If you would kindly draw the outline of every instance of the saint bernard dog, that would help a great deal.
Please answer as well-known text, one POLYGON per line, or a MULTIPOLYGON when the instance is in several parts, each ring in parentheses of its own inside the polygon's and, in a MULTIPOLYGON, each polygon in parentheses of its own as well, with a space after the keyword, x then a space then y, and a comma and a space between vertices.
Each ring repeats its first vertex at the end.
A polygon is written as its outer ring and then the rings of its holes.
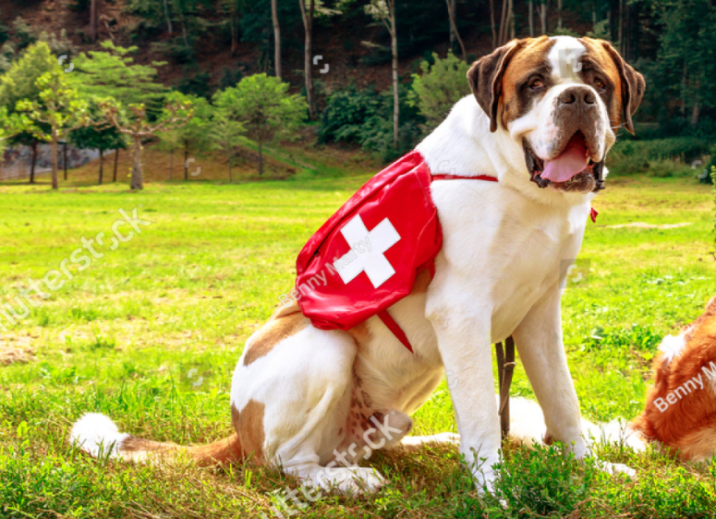
POLYGON ((491 490, 502 443, 491 360, 492 344, 513 335, 521 360, 543 412, 547 436, 570 447, 578 458, 588 454, 588 445, 582 437, 579 404, 563 348, 560 311, 561 285, 569 263, 577 257, 595 193, 603 187, 606 155, 615 142, 617 127, 633 132, 632 116, 644 95, 645 81, 606 41, 587 38, 545 37, 514 40, 474 63, 466 76, 474 94, 457 102, 445 120, 416 147, 433 174, 496 177, 498 182, 464 179, 435 180, 429 188, 443 232, 443 246, 436 259, 433 279, 426 270, 416 280, 412 292, 388 309, 412 346, 411 354, 383 321, 375 316, 347 331, 317 329, 296 305, 280 308, 248 341, 235 369, 231 390, 232 437, 207 446, 186 447, 136 438, 120 432, 107 416, 88 414, 74 426, 70 439, 95 456, 102 449, 116 457, 137 460, 183 453, 203 465, 250 457, 257 464, 275 464, 307 486, 346 492, 376 491, 387 482, 375 469, 356 465, 376 449, 410 449, 428 442, 458 442, 480 491, 491 490), (446 374, 460 436, 450 433, 418 437, 408 436, 414 424, 410 416, 428 399, 446 374))

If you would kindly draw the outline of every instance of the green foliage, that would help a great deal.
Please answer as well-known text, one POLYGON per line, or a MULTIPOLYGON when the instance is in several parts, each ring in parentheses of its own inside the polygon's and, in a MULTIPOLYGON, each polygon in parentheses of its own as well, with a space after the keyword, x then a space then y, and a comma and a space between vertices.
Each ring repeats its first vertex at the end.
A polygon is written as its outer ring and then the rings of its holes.
POLYGON ((425 118, 427 130, 432 130, 443 121, 452 107, 457 101, 471 92, 466 76, 469 65, 457 57, 450 51, 445 59, 440 59, 437 53, 433 53, 433 65, 425 61, 421 62, 420 67, 422 74, 413 74, 413 80, 412 89, 408 97, 410 104, 418 107, 420 114, 425 118))
POLYGON ((126 138, 115 127, 103 124, 104 118, 98 100, 94 99, 90 99, 88 103, 88 113, 92 124, 76 129, 70 133, 70 138, 73 144, 79 148, 106 150, 115 149, 126 149, 127 145, 126 138))
POLYGON ((38 40, 39 34, 37 30, 32 28, 22 17, 18 16, 13 22, 14 35, 18 45, 18 50, 24 49, 38 40))
POLYGON ((347 89, 334 92, 327 100, 326 108, 322 114, 318 134, 320 142, 336 142, 357 143, 365 150, 375 154, 385 161, 393 159, 410 150, 417 143, 421 136, 421 128, 424 118, 417 113, 417 108, 408 102, 408 87, 400 84, 400 145, 397 151, 392 148, 392 124, 393 104, 392 89, 377 94, 371 87, 360 91, 353 85, 347 89))
POLYGON ((38 42, 37 44, 30 46, 22 57, 14 62, 8 72, 0 77, 0 106, 4 106, 12 113, 15 109, 18 102, 26 99, 32 101, 39 100, 40 89, 37 85, 37 79, 46 73, 61 71, 57 59, 53 56, 47 42, 38 42))
POLYGON ((644 141, 629 140, 619 141, 610 151, 607 162, 610 172, 619 175, 626 175, 646 173, 661 177, 672 176, 687 176, 693 172, 690 165, 694 160, 699 159, 710 152, 709 142, 689 137, 675 137, 675 138, 644 141))
POLYGON ((163 66, 165 62, 152 62, 152 66, 136 64, 131 55, 137 51, 137 47, 130 47, 126 48, 114 45, 111 41, 106 41, 101 44, 103 51, 91 51, 78 55, 74 61, 74 72, 70 75, 77 89, 85 95, 101 98, 113 98, 125 105, 143 103, 149 112, 158 112, 167 89, 161 83, 157 82, 157 72, 156 67, 163 66))
MULTIPOLYGON (((288 94, 289 84, 275 77, 270 77, 263 73, 243 78, 236 86, 228 88, 221 92, 217 102, 225 107, 224 112, 227 117, 243 125, 248 137, 258 142, 259 146, 266 142, 270 142, 277 138, 292 138, 296 129, 305 117, 307 108, 304 97, 288 94)), ((261 148, 259 148, 259 169, 261 172, 261 148)))
MULTIPOLYGON (((19 102, 27 100, 32 103, 40 103, 40 90, 36 82, 40 77, 49 72, 61 72, 60 66, 56 58, 52 54, 47 43, 41 41, 28 47, 22 57, 13 62, 8 72, 0 77, 0 106, 5 107, 10 115, 14 113, 19 102)), ((10 141, 14 144, 30 144, 37 139, 32 131, 22 131, 10 141)), ((43 125, 34 125, 40 127, 43 125)))
POLYGON ((16 112, 26 112, 28 119, 25 125, 26 131, 32 132, 38 139, 50 142, 66 138, 69 132, 88 123, 87 103, 84 99, 80 99, 76 90, 72 87, 67 79, 67 74, 60 70, 55 70, 44 74, 35 81, 39 92, 37 101, 25 100, 17 102, 16 112), (43 123, 50 129, 48 131, 34 123, 43 123))

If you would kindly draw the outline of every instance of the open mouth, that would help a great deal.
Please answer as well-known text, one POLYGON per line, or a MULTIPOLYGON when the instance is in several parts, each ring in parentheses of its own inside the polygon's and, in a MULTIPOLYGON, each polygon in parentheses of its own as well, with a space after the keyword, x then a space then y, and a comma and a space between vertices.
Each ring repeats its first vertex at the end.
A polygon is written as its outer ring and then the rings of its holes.
POLYGON ((537 156, 527 141, 523 138, 523 145, 527 169, 531 175, 531 181, 535 182, 540 188, 545 188, 550 185, 559 190, 573 192, 597 192, 605 188, 602 175, 603 171, 604 161, 594 162, 589 155, 586 144, 585 138, 581 131, 576 131, 560 154, 552 160, 544 160, 537 156))

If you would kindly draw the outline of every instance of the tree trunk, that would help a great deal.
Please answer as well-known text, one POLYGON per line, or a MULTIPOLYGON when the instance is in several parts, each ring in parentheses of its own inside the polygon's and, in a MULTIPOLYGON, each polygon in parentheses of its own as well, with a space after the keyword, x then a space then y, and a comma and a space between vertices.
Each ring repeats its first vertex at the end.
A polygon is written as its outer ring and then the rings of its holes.
POLYGON ((619 20, 618 35, 620 52, 621 52, 623 56, 623 23, 624 5, 627 0, 620 0, 619 3, 619 14, 618 12, 619 20))
POLYGON ((131 182, 130 186, 132 190, 143 190, 143 178, 141 160, 142 149, 141 142, 141 137, 137 135, 134 136, 133 151, 133 160, 131 182))
MULTIPOLYGON (((231 43, 231 47, 230 52, 233 57, 237 49, 237 36, 236 25, 235 21, 236 15, 233 7, 230 7, 230 18, 229 23, 230 21, 231 43)), ((233 5, 233 2, 230 4, 233 5)))
POLYGON ((37 154, 37 145, 38 145, 37 141, 33 141, 32 148, 32 158, 30 174, 30 179, 29 183, 34 185, 35 181, 35 170, 37 154))
POLYGON ((64 180, 66 181, 68 180, 67 167, 67 144, 66 140, 63 144, 63 166, 64 180))
POLYGON ((545 1, 538 6, 540 7, 539 11, 541 24, 541 31, 542 35, 546 35, 548 32, 548 22, 547 18, 548 10, 548 5, 546 1, 545 1))
POLYGON ((165 17, 167 22, 167 29, 169 34, 172 34, 173 31, 172 26, 171 19, 169 13, 168 4, 168 0, 163 0, 163 4, 165 17))
POLYGON ((697 98, 694 103, 691 116, 690 123, 693 126, 697 126, 699 121, 700 111, 700 104, 698 98, 697 98))
POLYGON ((492 36, 492 46, 493 48, 497 47, 497 37, 495 21, 494 0, 490 0, 489 4, 490 10, 490 16, 492 36))
POLYGON ((504 45, 507 41, 507 35, 509 19, 509 0, 503 0, 503 2, 500 20, 500 26, 498 40, 498 45, 500 46, 504 45))
POLYGON ((306 95, 309 108, 309 116, 312 121, 316 116, 316 106, 314 90, 312 78, 312 28, 315 5, 315 0, 310 0, 308 12, 306 9, 305 0, 299 0, 305 33, 304 71, 305 79, 306 95))
POLYGON ((535 36, 534 27, 534 0, 529 0, 528 3, 528 13, 529 33, 530 37, 534 37, 535 36))
POLYGON ((170 164, 169 179, 171 182, 173 175, 173 156, 174 148, 173 146, 170 150, 170 164))
POLYGON ((114 165, 113 178, 113 182, 115 182, 116 184, 117 179, 118 159, 120 150, 118 147, 115 151, 114 165))
POLYGON ((51 131, 51 158, 52 180, 52 189, 58 189, 58 159, 57 152, 58 138, 56 129, 53 128, 51 131))
POLYGON ((103 149, 99 148, 99 176, 98 185, 102 185, 103 179, 103 149))
POLYGON ((258 159, 259 175, 262 176, 263 172, 262 150, 262 141, 260 138, 258 141, 258 159))
POLYGON ((98 0, 90 0, 90 21, 89 34, 91 42, 95 43, 97 39, 97 20, 98 18, 97 7, 98 0))
MULTIPOLYGON (((452 15, 450 16, 449 33, 450 49, 454 51, 454 47, 456 38, 456 32, 454 28, 454 24, 452 15)), ((446 0, 449 14, 456 12, 456 0, 446 0)))
POLYGON ((394 102, 393 141, 394 149, 399 149, 399 118, 400 114, 399 101, 398 60, 397 29, 396 17, 395 0, 388 0, 389 11, 390 15, 392 58, 392 73, 394 96, 393 94, 394 102))
POLYGON ((515 20, 513 4, 514 0, 509 0, 509 5, 510 27, 510 40, 514 39, 516 34, 516 22, 515 20))
POLYGON ((462 56, 463 60, 467 60, 466 50, 462 39, 459 34, 456 24, 455 0, 446 0, 447 5, 448 9, 451 32, 451 45, 450 43, 451 51, 454 46, 454 38, 456 38, 461 48, 462 56))
POLYGON ((232 176, 231 161, 231 155, 229 155, 227 160, 228 166, 229 179, 230 183, 233 182, 232 176))
POLYGON ((558 0, 557 11, 558 11, 558 15, 557 26, 560 31, 563 28, 562 19, 562 10, 563 0, 558 0))
POLYGON ((184 180, 188 182, 188 151, 189 147, 188 142, 185 138, 184 145, 184 180))
POLYGON ((275 54, 275 75, 280 79, 282 78, 281 57, 281 43, 280 26, 278 17, 277 0, 271 0, 271 4, 273 27, 274 32, 275 54))

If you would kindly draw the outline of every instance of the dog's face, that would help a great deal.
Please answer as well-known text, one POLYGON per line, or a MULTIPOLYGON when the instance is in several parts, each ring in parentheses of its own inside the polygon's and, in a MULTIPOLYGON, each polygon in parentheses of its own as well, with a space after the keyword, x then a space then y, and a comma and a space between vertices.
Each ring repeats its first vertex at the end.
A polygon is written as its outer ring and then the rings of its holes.
POLYGON ((541 189, 550 186, 562 191, 586 193, 602 189, 602 171, 606 154, 615 141, 615 129, 623 123, 626 129, 633 133, 632 116, 642 98, 645 86, 644 78, 624 61, 608 42, 587 38, 559 37, 549 38, 545 36, 513 41, 477 61, 468 72, 468 79, 479 104, 491 120, 491 131, 504 131, 523 147, 526 168, 532 179, 541 189))

